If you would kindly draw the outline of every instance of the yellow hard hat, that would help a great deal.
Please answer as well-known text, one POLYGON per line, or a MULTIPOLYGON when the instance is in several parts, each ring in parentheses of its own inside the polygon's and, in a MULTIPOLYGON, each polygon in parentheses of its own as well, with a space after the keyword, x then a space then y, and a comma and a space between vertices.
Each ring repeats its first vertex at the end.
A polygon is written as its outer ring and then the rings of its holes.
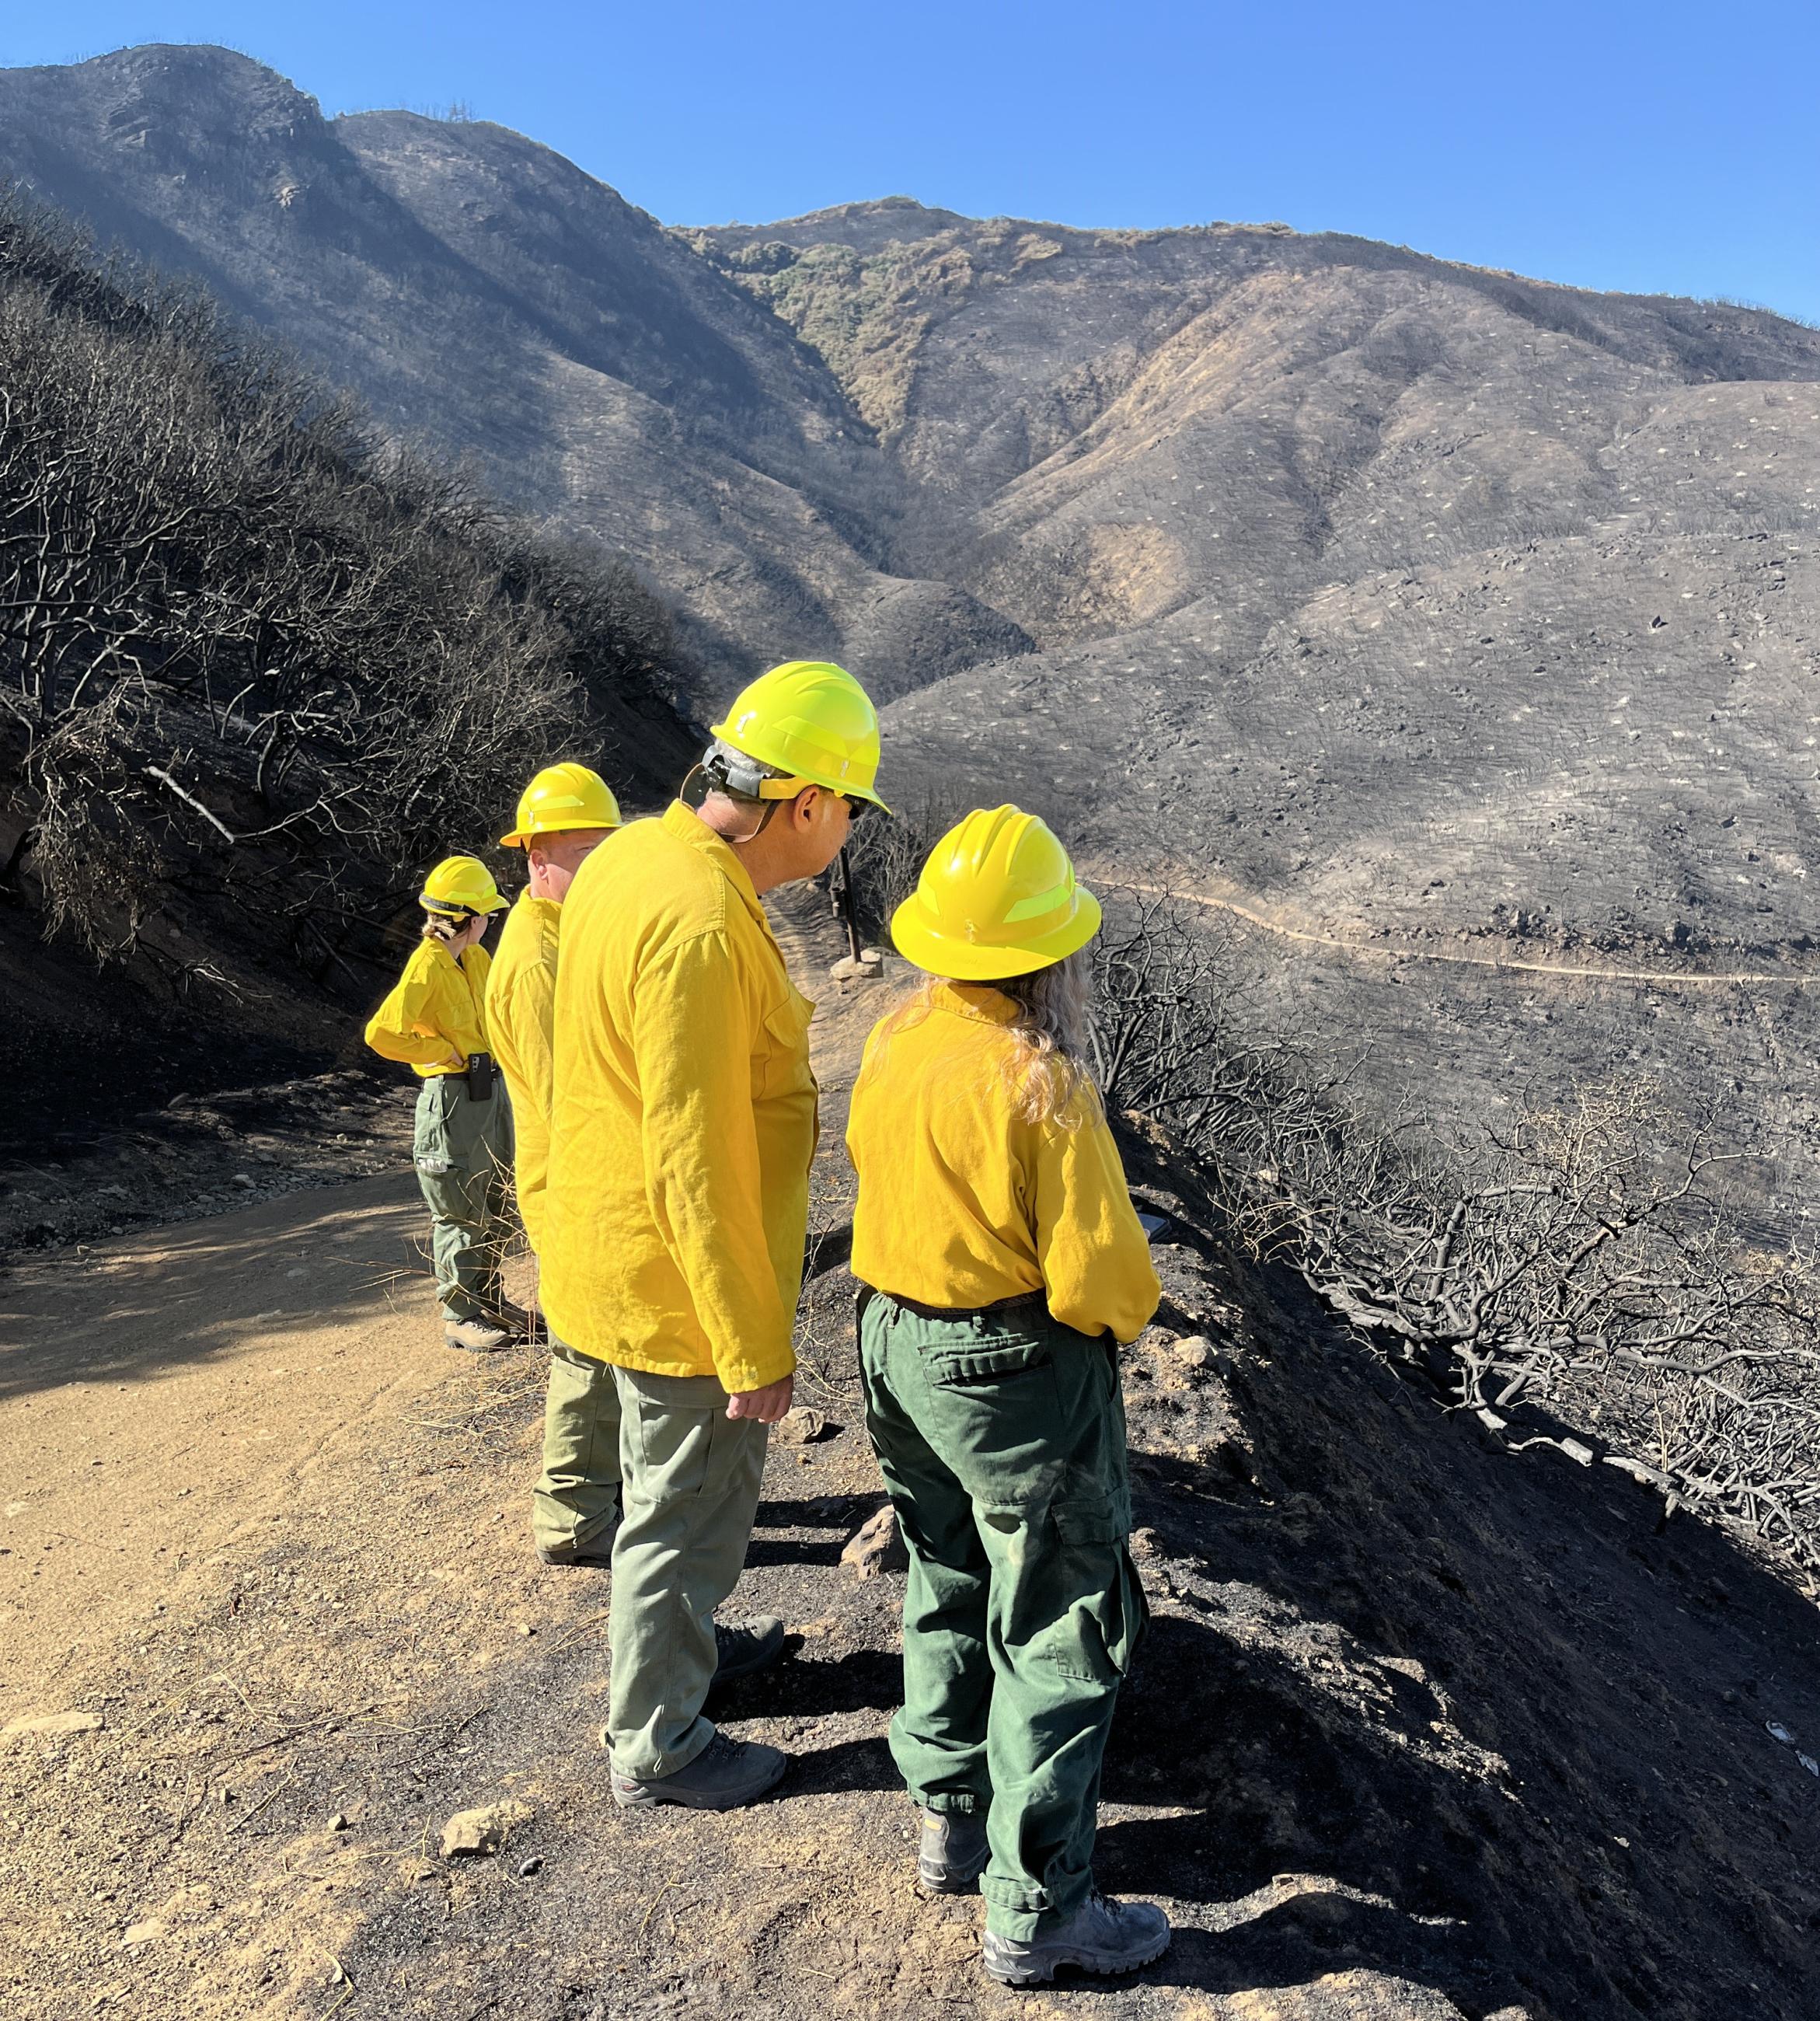
POLYGON ((874 788, 881 751, 877 712, 857 681, 842 668, 828 661, 795 661, 777 666, 749 684, 736 699, 723 722, 712 726, 712 735, 761 763, 778 768, 785 777, 763 781, 756 797, 769 799, 788 799, 811 784, 886 808, 874 788))
POLYGON ((598 773, 578 763, 564 762, 544 768, 535 775, 519 799, 513 830, 500 838, 501 847, 519 847, 538 835, 569 831, 609 829, 621 825, 621 812, 613 794, 598 773))
POLYGON ((506 908, 509 901, 501 896, 490 873, 482 862, 471 856, 457 855, 444 859, 433 868, 426 879, 419 902, 426 910, 451 916, 493 912, 506 908))
POLYGON ((987 981, 1033 971, 1060 961, 1091 941, 1101 923, 1101 907, 1094 895, 1076 883, 1069 854, 1043 821, 1008 804, 970 814, 937 843, 922 868, 916 890, 896 909, 890 923, 891 938, 905 958, 929 973, 958 980, 987 981))

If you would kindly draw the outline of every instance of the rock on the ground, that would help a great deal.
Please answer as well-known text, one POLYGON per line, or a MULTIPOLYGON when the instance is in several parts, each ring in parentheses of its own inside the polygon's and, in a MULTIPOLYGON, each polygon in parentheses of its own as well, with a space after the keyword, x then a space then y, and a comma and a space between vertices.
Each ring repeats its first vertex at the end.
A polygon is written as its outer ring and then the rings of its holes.
POLYGON ((908 1570, 908 1554, 901 1535, 895 1509, 887 1502, 850 1539, 841 1553, 841 1563, 851 1567, 862 1581, 884 1572, 908 1570))
POLYGON ((0 1728, 0 1737, 31 1735, 58 1735, 100 1729, 104 1723, 101 1714, 73 1710, 53 1713, 26 1714, 15 1718, 0 1728))
POLYGON ((1183 1365, 1192 1367, 1204 1367, 1213 1361, 1214 1352, 1212 1344, 1204 1335, 1194 1335, 1177 1340, 1173 1350, 1176 1360, 1183 1365))
POLYGON ((515 1826, 527 1822, 533 1814, 531 1807, 521 1802, 511 1801, 457 1813, 446 1822, 442 1834, 439 1849, 443 1858, 491 1854, 502 1848, 515 1826))
POLYGON ((777 1426, 777 1436, 781 1444, 793 1445, 807 1444, 821 1437, 827 1429, 827 1421, 823 1413, 806 1406, 799 1406, 788 1411, 777 1426))

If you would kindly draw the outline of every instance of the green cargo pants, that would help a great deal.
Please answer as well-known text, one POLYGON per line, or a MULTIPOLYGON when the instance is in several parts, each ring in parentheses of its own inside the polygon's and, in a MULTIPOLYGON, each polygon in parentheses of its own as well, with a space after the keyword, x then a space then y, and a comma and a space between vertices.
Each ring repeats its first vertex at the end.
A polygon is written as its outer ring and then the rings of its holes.
POLYGON ((911 1560, 904 1610, 905 1705, 891 1724, 892 1753, 915 1801, 930 1811, 988 1809, 988 1864, 981 1883, 991 1930, 1025 1939, 1070 1914, 1089 1890, 1101 1763, 1115 1701, 1147 1619, 1142 1590, 1125 1546, 1130 1517, 1123 1408, 1113 1346, 1057 1324, 1037 1301, 936 1319, 869 1290, 861 1294, 860 1340, 868 1425, 911 1560))
POLYGON ((663 1777, 688 1764, 708 1746, 716 1729, 700 1712, 718 1663, 713 1613, 737 1584, 752 1532, 764 1467, 769 1427, 756 1421, 726 1417, 726 1393, 715 1377, 668 1377, 615 1367, 621 1409, 622 1517, 613 1547, 608 1735, 614 1770, 642 1779, 663 1777))
POLYGON ((431 1255, 443 1317, 451 1322, 497 1315, 502 1293, 500 1265, 508 1229, 508 1206, 514 1146, 511 1112, 502 1082, 496 1079, 492 1094, 483 1100, 470 1099, 464 1074, 428 1077, 421 1085, 416 1109, 413 1159, 421 1190, 432 1215, 431 1255))
POLYGON ((552 1335, 549 1343, 551 1358, 546 1398, 542 1475, 533 1494, 532 1530, 536 1547, 561 1559, 585 1546, 598 1554, 610 1544, 620 1518, 621 1405, 612 1366, 571 1348, 552 1335))

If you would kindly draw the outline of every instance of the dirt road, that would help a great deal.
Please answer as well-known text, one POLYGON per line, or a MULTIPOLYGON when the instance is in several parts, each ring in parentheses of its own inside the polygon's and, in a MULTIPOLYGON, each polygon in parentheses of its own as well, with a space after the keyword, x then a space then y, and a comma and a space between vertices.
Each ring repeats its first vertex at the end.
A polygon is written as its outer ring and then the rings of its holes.
POLYGON ((450 1372, 427 1319, 418 1240, 423 1211, 413 1180, 400 1173, 25 1265, 0 1284, 0 1475, 6 1493, 0 1543, 0 1724, 49 1699, 87 1655, 167 1610, 187 1573, 228 1557, 308 1506, 316 1477, 333 1472, 348 1444, 413 1407, 450 1372))

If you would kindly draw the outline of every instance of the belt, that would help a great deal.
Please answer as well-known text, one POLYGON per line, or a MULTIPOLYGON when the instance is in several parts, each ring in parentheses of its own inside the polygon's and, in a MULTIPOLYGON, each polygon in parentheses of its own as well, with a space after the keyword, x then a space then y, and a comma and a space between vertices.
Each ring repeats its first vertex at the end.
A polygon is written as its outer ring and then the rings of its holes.
POLYGON ((980 1317, 1008 1316, 1028 1308, 1039 1307, 1046 1311, 1046 1293, 1034 1290, 980 1307, 969 1308, 948 1308, 926 1304, 900 1294, 879 1292, 899 1306, 918 1316, 938 1321, 961 1321, 980 1317))

